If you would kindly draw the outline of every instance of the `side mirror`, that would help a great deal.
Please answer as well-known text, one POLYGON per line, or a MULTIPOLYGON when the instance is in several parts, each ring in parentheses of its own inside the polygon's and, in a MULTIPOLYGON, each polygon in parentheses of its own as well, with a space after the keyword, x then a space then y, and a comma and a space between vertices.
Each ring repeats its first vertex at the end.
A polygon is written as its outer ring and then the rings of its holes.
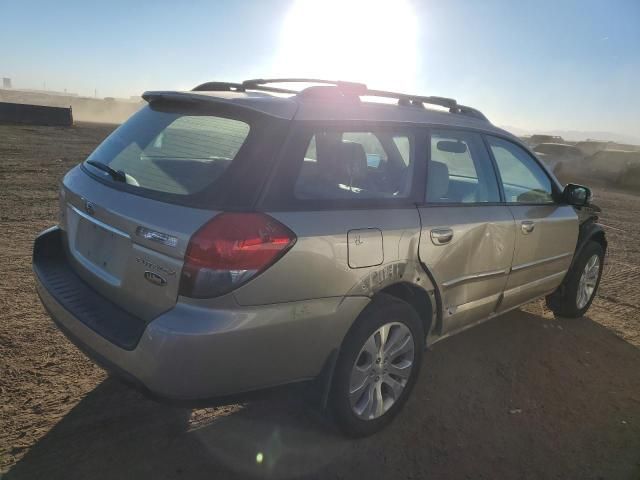
POLYGON ((563 193, 563 197, 568 204, 576 206, 583 206, 589 203, 591 199, 592 195, 591 191, 588 187, 576 184, 567 184, 564 189, 563 193))

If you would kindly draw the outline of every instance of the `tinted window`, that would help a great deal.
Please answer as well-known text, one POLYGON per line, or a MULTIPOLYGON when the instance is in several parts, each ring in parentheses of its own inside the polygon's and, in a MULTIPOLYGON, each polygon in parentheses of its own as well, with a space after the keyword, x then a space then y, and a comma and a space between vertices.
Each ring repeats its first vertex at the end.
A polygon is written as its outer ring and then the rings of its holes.
POLYGON ((512 203, 553 203, 551 180, 538 163, 522 148, 511 142, 494 137, 488 137, 489 143, 499 169, 502 180, 506 201, 512 203))
POLYGON ((295 185, 294 194, 297 199, 360 199, 383 198, 405 198, 410 194, 413 165, 411 137, 390 132, 370 131, 319 131, 312 134, 308 142, 295 185))
POLYGON ((88 159, 107 164, 112 168, 126 173, 128 185, 166 193, 185 195, 197 193, 213 182, 228 168, 247 138, 249 131, 249 124, 241 121, 223 117, 160 112, 145 108, 116 130, 90 155, 88 159))
POLYGON ((431 137, 431 158, 428 166, 427 195, 427 201, 437 203, 477 203, 500 202, 499 190, 494 170, 482 139, 479 134, 468 132, 440 130, 433 130, 431 137))

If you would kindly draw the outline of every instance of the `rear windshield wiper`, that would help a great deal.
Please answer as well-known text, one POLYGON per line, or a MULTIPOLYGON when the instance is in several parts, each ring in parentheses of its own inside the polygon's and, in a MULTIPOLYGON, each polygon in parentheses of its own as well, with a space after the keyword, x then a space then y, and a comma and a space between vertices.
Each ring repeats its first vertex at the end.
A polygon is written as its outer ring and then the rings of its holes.
POLYGON ((87 160, 86 163, 92 166, 109 174, 113 179, 113 180, 122 182, 126 183, 126 175, 124 171, 120 170, 116 170, 105 164, 101 162, 92 160, 87 160))

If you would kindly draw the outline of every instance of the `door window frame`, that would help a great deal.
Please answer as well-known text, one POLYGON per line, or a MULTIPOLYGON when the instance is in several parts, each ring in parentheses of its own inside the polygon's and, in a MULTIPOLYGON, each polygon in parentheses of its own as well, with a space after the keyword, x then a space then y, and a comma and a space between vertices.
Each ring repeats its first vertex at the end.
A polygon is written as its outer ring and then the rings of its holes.
POLYGON ((426 137, 425 174, 423 181, 424 189, 421 201, 418 206, 423 207, 471 207, 494 206, 506 205, 504 193, 497 170, 497 166, 492 155, 487 149, 487 144, 483 131, 457 126, 435 125, 423 130, 426 137), (476 134, 480 136, 482 149, 484 148, 489 162, 492 168, 495 180, 497 184, 500 200, 495 202, 429 202, 426 197, 427 193, 426 188, 428 180, 428 165, 432 158, 431 146, 432 132, 434 131, 468 133, 476 134))
POLYGON ((283 211, 340 210, 414 208, 425 193, 426 184, 422 183, 426 170, 427 163, 423 161, 426 142, 421 127, 411 123, 351 120, 321 121, 291 121, 291 128, 274 168, 258 203, 260 209, 267 211, 283 211), (402 198, 324 199, 300 199, 295 196, 295 186, 298 174, 310 141, 314 134, 322 131, 351 132, 382 132, 409 137, 412 144, 413 168, 411 186, 408 195, 402 198))
POLYGON ((558 187, 557 181, 551 176, 541 161, 526 148, 522 145, 504 136, 494 134, 484 133, 482 135, 485 147, 489 155, 494 166, 494 171, 496 175, 502 199, 504 205, 519 206, 538 206, 561 205, 565 203, 558 200, 562 198, 562 193, 558 187), (550 181, 552 202, 510 202, 506 200, 506 196, 504 190, 504 186, 500 170, 490 145, 489 137, 493 137, 505 142, 509 143, 521 149, 540 169, 545 176, 550 181))
MULTIPOLYGON (((461 126, 441 125, 431 125, 422 129, 422 135, 426 138, 422 160, 424 164, 424 175, 422 179, 422 193, 417 207, 453 207, 512 206, 534 206, 569 205, 563 200, 562 191, 558 182, 549 172, 541 161, 525 146, 509 137, 498 132, 489 132, 485 130, 461 126), (443 131, 454 131, 476 133, 481 136, 484 147, 492 165, 494 174, 497 182, 500 196, 500 202, 475 202, 471 203, 453 202, 427 202, 426 197, 427 173, 427 166, 431 159, 431 134, 432 130, 443 131), (507 202, 499 169, 487 137, 494 137, 511 143, 525 151, 540 168, 551 183, 553 202, 544 203, 532 202, 507 202)), ((416 164, 421 161, 418 157, 416 164)))

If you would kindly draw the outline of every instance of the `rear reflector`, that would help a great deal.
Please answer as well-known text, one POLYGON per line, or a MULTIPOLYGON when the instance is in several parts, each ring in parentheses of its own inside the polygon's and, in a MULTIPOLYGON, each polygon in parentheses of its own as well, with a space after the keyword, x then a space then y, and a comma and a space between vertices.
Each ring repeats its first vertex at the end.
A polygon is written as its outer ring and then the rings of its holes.
POLYGON ((266 214, 258 213, 222 213, 201 227, 191 238, 186 252, 180 286, 180 295, 196 298, 207 298, 217 296, 236 288, 273 264, 292 247, 296 239, 295 234, 279 222, 266 214))

